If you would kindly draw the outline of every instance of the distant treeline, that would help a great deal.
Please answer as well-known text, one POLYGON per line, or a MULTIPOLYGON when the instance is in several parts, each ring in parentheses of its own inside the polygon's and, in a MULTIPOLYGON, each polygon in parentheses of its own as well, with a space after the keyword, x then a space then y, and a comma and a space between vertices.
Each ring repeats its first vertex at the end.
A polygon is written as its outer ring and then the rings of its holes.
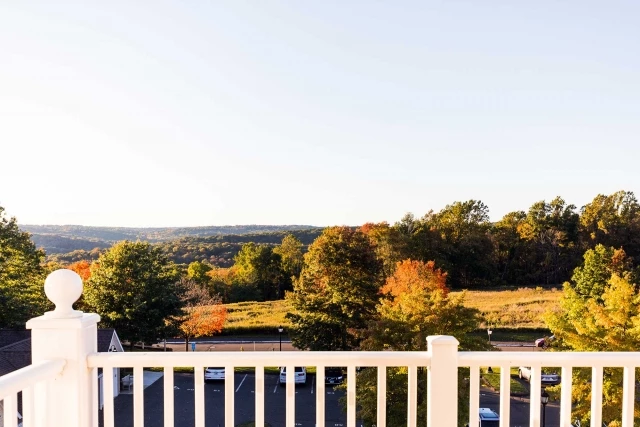
MULTIPOLYGON (((179 227, 147 228, 112 227, 98 227, 74 225, 20 225, 20 229, 31 233, 36 241, 44 236, 57 236, 89 241, 99 241, 113 243, 124 240, 136 241, 137 240, 150 242, 151 243, 172 240, 184 237, 203 237, 221 235, 238 235, 321 228, 308 225, 247 225, 225 226, 179 227)), ((47 253, 57 253, 61 251, 49 251, 43 246, 47 253)), ((74 249, 86 249, 80 247, 74 249)))
MULTIPOLYGON (((233 265, 235 256, 241 249, 243 244, 251 242, 274 246, 279 245, 287 234, 292 234, 306 246, 312 243, 321 232, 323 228, 293 229, 294 226, 279 226, 280 230, 276 231, 240 234, 216 235, 205 237, 185 237, 163 242, 154 243, 174 262, 178 264, 189 264, 195 261, 207 262, 217 267, 229 267, 233 265)), ((112 246, 111 242, 52 235, 33 234, 32 239, 37 247, 41 248, 47 253, 47 261, 65 264, 69 264, 84 260, 91 261, 96 261, 102 251, 112 246)), ((236 229, 241 230, 252 228, 278 228, 274 226, 237 226, 236 229)), ((216 227, 197 227, 209 230, 216 227)), ((25 226, 25 230, 33 226, 25 226)), ((128 239, 132 240, 144 240, 142 239, 128 239)))
MULTIPOLYGON (((438 212, 431 211, 418 218, 409 213, 394 224, 364 224, 361 229, 371 238, 387 275, 393 271, 396 262, 406 259, 430 261, 447 273, 447 284, 454 289, 487 287, 506 284, 523 286, 556 285, 569 280, 574 269, 581 263, 583 254, 598 244, 623 250, 637 264, 640 259, 640 205, 632 192, 620 191, 610 195, 598 195, 588 204, 579 209, 558 197, 549 202, 539 201, 530 206, 528 210, 510 212, 497 222, 489 222, 489 208, 480 201, 455 202, 438 212)), ((157 241, 170 236, 214 232, 233 231, 233 234, 174 238, 155 243, 176 263, 185 265, 196 261, 205 262, 215 267, 231 267, 243 245, 250 242, 275 248, 287 234, 293 234, 303 245, 303 251, 321 234, 322 228, 294 226, 260 226, 204 227, 177 229, 137 229, 64 226, 23 226, 31 232, 63 232, 58 241, 54 235, 35 234, 32 239, 47 252, 49 261, 69 263, 85 260, 95 260, 110 241, 99 238, 157 241)))

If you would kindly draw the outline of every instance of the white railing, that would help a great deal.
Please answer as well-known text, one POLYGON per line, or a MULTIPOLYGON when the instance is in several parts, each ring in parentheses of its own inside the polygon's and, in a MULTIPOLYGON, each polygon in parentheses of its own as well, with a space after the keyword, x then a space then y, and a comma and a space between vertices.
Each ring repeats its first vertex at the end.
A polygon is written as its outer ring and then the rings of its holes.
MULTIPOLYGON (((82 284, 79 277, 69 270, 58 270, 50 275, 45 283, 46 294, 56 305, 56 310, 29 321, 26 326, 32 330, 32 366, 0 379, 0 396, 6 396, 10 415, 16 407, 16 393, 22 389, 23 405, 31 416, 25 418, 25 427, 97 427, 99 411, 97 369, 103 368, 104 427, 114 427, 113 369, 117 367, 133 367, 134 427, 144 426, 144 394, 143 369, 149 367, 164 368, 164 426, 174 426, 173 369, 178 366, 194 366, 194 410, 196 427, 203 427, 205 422, 204 368, 208 366, 226 366, 226 372, 233 372, 236 367, 255 367, 255 425, 263 427, 265 422, 265 366, 287 366, 285 426, 295 427, 295 385, 293 379, 295 366, 317 367, 316 388, 316 425, 325 426, 325 404, 324 366, 347 367, 347 427, 356 427, 356 367, 408 367, 407 412, 407 426, 416 427, 417 421, 418 369, 427 367, 427 427, 453 427, 458 425, 458 367, 470 367, 470 405, 469 426, 477 426, 480 388, 480 366, 501 367, 500 427, 510 426, 510 367, 531 366, 530 407, 530 427, 540 427, 541 367, 562 367, 560 426, 571 427, 571 394, 572 368, 591 367, 593 371, 592 425, 601 425, 603 367, 620 367, 624 369, 622 427, 633 427, 635 381, 635 370, 640 364, 640 353, 466 352, 458 352, 458 340, 449 336, 428 336, 428 352, 291 352, 97 353, 96 347, 98 315, 72 311, 71 306, 81 294, 82 284)), ((377 369, 377 427, 386 427, 386 369, 377 369)), ((226 375, 224 400, 225 426, 234 427, 234 375, 226 375)))
MULTIPOLYGON (((233 372, 236 367, 255 367, 255 422, 257 426, 264 425, 265 378, 264 367, 287 366, 286 397, 286 427, 295 427, 295 385, 293 379, 295 366, 316 367, 316 425, 325 426, 325 391, 324 368, 328 366, 339 366, 347 368, 347 425, 352 427, 356 426, 356 367, 366 367, 409 366, 414 378, 418 367, 430 367, 430 354, 426 352, 267 352, 172 353, 96 353, 88 356, 88 365, 92 368, 102 368, 105 388, 104 427, 114 427, 114 412, 113 395, 113 375, 108 374, 115 367, 132 367, 134 371, 133 397, 134 401, 134 425, 143 426, 143 384, 139 379, 143 377, 143 368, 148 367, 164 368, 164 425, 168 427, 173 426, 174 415, 173 368, 180 366, 194 367, 195 423, 196 427, 205 427, 204 402, 204 369, 208 366, 224 366, 227 373, 233 372)), ((235 426, 234 413, 234 394, 235 384, 233 375, 226 375, 224 384, 225 390, 225 426, 235 426)), ((378 408, 386 408, 386 388, 383 380, 378 385, 378 408)), ((411 414, 409 418, 415 420, 416 387, 410 387, 408 399, 411 414)), ((380 410, 377 426, 384 427, 386 424, 384 417, 385 410, 380 410)))
POLYGON ((19 414, 18 409, 19 392, 22 394, 22 417, 25 419, 23 425, 26 427, 30 426, 36 415, 42 419, 46 419, 47 415, 47 407, 42 407, 35 411, 33 400, 34 393, 46 393, 47 383, 57 377, 62 371, 66 363, 63 359, 45 361, 25 367, 1 377, 0 378, 0 400, 3 404, 3 409, 4 427, 17 427, 19 414))
POLYGON ((640 366, 640 352, 634 352, 488 352, 460 352, 458 358, 459 367, 470 367, 470 426, 476 425, 479 403, 479 367, 500 367, 500 427, 508 427, 510 419, 510 367, 531 366, 530 393, 530 426, 540 427, 540 411, 532 408, 540 408, 541 400, 541 368, 546 367, 561 367, 560 423, 561 427, 570 427, 572 416, 571 408, 572 376, 572 368, 591 367, 592 373, 591 426, 602 426, 603 367, 615 367, 624 368, 622 419, 622 427, 634 427, 635 369, 640 366))

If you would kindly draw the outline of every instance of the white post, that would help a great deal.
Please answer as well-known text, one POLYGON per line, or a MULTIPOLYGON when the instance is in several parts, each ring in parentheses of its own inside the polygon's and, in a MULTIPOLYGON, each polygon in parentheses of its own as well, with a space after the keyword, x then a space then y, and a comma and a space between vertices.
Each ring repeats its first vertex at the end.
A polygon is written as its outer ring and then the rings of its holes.
POLYGON ((451 336, 429 336, 427 340, 431 363, 428 370, 427 426, 432 427, 454 426, 458 425, 457 407, 458 403, 458 357, 457 353, 459 343, 457 339, 451 336))
POLYGON ((50 383, 48 387, 34 394, 34 408, 38 411, 46 411, 47 417, 36 416, 36 427, 78 427, 97 426, 97 376, 87 365, 87 355, 97 351, 97 324, 101 318, 96 314, 87 314, 72 309, 72 305, 82 294, 82 280, 74 271, 62 269, 52 272, 45 281, 45 294, 56 306, 55 310, 28 321, 26 327, 32 330, 32 363, 50 359, 64 359, 66 364, 62 374, 50 383))

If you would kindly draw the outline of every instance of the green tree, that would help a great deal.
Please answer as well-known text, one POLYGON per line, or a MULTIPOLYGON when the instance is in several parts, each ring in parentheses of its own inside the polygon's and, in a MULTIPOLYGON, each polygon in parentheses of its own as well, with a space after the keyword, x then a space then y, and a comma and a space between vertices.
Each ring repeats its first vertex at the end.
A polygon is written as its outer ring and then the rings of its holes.
POLYGON ((583 207, 580 217, 580 228, 583 239, 587 247, 593 247, 598 244, 618 248, 622 247, 630 257, 637 258, 640 254, 640 206, 633 192, 619 191, 610 195, 597 195, 592 202, 583 207))
MULTIPOLYGON (((554 347, 561 350, 582 351, 635 351, 640 337, 640 295, 638 291, 638 283, 633 281, 636 276, 629 261, 622 252, 600 246, 585 253, 583 265, 575 270, 572 281, 565 283, 559 310, 546 315, 545 320, 549 328, 555 335, 554 347)), ((617 368, 605 368, 603 387, 603 419, 608 423, 619 419, 622 405, 622 370, 617 368)), ((590 413, 591 374, 589 369, 574 369, 572 390, 574 406, 573 413, 585 423, 589 423, 590 413)), ((640 413, 636 410, 634 426, 640 423, 640 413)))
POLYGON ((0 328, 11 328, 24 327, 25 322, 29 319, 42 314, 50 305, 44 295, 44 279, 45 271, 42 265, 44 258, 44 253, 36 248, 28 233, 20 231, 15 217, 7 218, 4 208, 0 205, 0 308, 0 328))
POLYGON ((187 272, 187 277, 195 282, 200 285, 204 285, 208 284, 210 280, 210 276, 208 274, 213 268, 209 263, 200 261, 194 261, 188 265, 187 272))
POLYGON ((283 279, 279 294, 280 297, 284 296, 284 292, 292 289, 293 280, 297 279, 301 272, 304 262, 303 250, 304 246, 301 241, 292 234, 288 234, 283 239, 280 245, 274 248, 273 252, 277 254, 281 257, 281 266, 283 274, 283 279))
POLYGON ((287 297, 294 311, 287 315, 292 324, 290 331, 293 344, 299 348, 307 348, 311 350, 349 350, 357 347, 359 343, 358 331, 363 330, 375 314, 375 308, 381 283, 381 264, 369 239, 363 232, 346 227, 329 227, 314 241, 305 257, 305 263, 299 279, 294 282, 294 292, 287 293, 287 297))
POLYGON ((430 230, 434 230, 439 234, 441 239, 438 256, 434 258, 419 258, 424 261, 433 260, 437 262, 444 260, 443 267, 449 274, 449 283, 452 288, 465 288, 487 284, 495 276, 494 267, 491 258, 493 246, 488 233, 490 228, 488 207, 480 201, 470 200, 465 202, 454 202, 452 205, 448 205, 438 213, 424 218, 425 222, 424 227, 430 230))
POLYGON ((84 302, 101 316, 102 325, 115 328, 118 332, 119 336, 133 344, 137 342, 155 342, 166 335, 169 319, 181 313, 181 302, 179 296, 179 289, 176 284, 177 274, 174 266, 159 249, 144 242, 121 241, 117 243, 99 257, 98 261, 92 265, 91 276, 84 294, 84 302))
MULTIPOLYGON (((487 349, 488 345, 486 340, 471 335, 480 325, 480 315, 477 309, 464 307, 464 293, 454 296, 450 295, 446 283, 446 274, 435 268, 434 263, 406 260, 399 263, 393 275, 388 278, 382 292, 384 296, 377 308, 379 317, 377 321, 371 322, 361 346, 362 350, 426 351, 426 338, 430 335, 452 335, 459 339, 461 350, 476 350, 487 349)), ((387 371, 387 421, 389 425, 406 425, 407 403, 407 367, 389 367, 387 371)), ((377 375, 374 369, 362 370, 357 379, 359 406, 359 415, 369 426, 376 422, 377 411, 377 375)), ((420 369, 418 375, 418 418, 421 425, 426 424, 426 370, 420 369)), ((461 420, 468 419, 468 388, 463 385, 463 375, 460 375, 459 411, 461 420)))
POLYGON ((274 252, 273 248, 267 245, 257 245, 254 242, 243 244, 241 251, 236 255, 234 266, 237 280, 245 283, 244 284, 253 286, 256 290, 260 292, 260 299, 264 301, 277 299, 283 297, 280 293, 280 288, 283 276, 281 264, 281 256, 274 252))

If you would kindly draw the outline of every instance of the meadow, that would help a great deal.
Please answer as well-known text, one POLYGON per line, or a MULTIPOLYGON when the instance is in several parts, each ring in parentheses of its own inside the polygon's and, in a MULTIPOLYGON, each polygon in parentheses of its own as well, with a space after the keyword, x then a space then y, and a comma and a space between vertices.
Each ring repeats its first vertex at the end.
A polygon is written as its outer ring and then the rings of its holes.
MULTIPOLYGON (((546 327, 543 318, 544 312, 557 308, 562 291, 556 288, 548 289, 538 288, 526 288, 480 291, 465 291, 465 305, 480 310, 485 320, 480 326, 480 333, 486 334, 486 330, 489 326, 493 331, 492 339, 497 340, 513 339, 518 340, 526 340, 545 333, 546 327)), ((289 322, 286 318, 286 314, 289 310, 288 304, 283 300, 263 302, 245 302, 226 305, 228 312, 227 320, 224 326, 223 335, 236 335, 265 334, 277 336, 279 326, 283 327, 286 332, 289 322)), ((461 292, 451 292, 456 294, 461 292)))

